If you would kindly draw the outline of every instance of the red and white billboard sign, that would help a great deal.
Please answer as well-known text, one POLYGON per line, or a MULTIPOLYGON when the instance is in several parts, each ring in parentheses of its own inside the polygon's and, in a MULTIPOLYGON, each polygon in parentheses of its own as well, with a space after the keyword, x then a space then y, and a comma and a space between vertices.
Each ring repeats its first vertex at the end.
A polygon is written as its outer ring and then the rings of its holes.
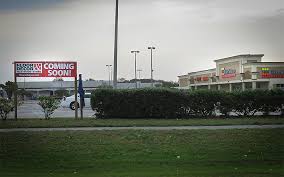
POLYGON ((77 62, 62 62, 54 61, 56 62, 48 61, 44 62, 40 61, 38 62, 15 62, 15 73, 16 77, 76 77, 77 75, 77 62))

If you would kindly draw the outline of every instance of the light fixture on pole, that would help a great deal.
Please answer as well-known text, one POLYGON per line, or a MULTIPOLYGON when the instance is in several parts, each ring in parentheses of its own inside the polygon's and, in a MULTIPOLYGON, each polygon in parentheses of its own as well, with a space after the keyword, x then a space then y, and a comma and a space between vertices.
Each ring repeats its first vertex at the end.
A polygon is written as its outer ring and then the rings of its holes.
POLYGON ((109 81, 109 87, 111 84, 110 85, 111 82, 111 66, 113 65, 106 65, 106 67, 108 67, 109 81))
POLYGON ((152 63, 153 63, 152 59, 153 61, 153 56, 152 51, 156 48, 152 46, 147 48, 150 50, 151 50, 151 86, 153 87, 153 64, 152 63))
POLYGON ((136 65, 137 67, 136 63, 137 53, 141 52, 137 50, 135 51, 131 51, 131 53, 134 53, 135 61, 135 66, 134 67, 135 71, 134 69, 135 73, 135 86, 137 89, 137 73, 136 75, 137 72, 136 65))

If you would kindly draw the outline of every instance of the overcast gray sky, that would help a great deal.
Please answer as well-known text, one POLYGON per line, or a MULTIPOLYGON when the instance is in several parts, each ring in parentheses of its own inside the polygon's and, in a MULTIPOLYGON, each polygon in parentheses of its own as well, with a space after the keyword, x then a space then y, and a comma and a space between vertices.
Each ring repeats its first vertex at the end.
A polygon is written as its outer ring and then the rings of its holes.
MULTIPOLYGON (((214 59, 235 55, 261 53, 265 54, 263 61, 284 61, 284 0, 166 0, 120 0, 119 25, 118 70, 118 77, 130 79, 134 77, 134 58, 130 50, 140 50, 137 60, 138 69, 143 69, 141 74, 143 78, 150 78, 150 54, 147 46, 152 45, 157 48, 154 52, 154 78, 177 81, 177 76, 190 72, 215 67, 214 59)), ((108 79, 106 64, 113 64, 114 18, 115 0, 10 0, 0 0, 0 83, 9 80, 13 80, 13 70, 12 61, 17 60, 73 60, 78 61, 79 73, 83 73, 83 78, 108 79)))

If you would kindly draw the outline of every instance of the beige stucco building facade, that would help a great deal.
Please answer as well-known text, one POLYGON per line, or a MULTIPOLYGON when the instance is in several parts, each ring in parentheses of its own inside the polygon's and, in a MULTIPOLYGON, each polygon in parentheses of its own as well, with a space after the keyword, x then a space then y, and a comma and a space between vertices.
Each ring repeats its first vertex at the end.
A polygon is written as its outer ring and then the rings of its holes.
POLYGON ((179 80, 179 89, 189 89, 193 90, 200 89, 221 90, 228 91, 238 90, 259 89, 271 89, 275 88, 284 89, 284 62, 261 62, 263 54, 245 54, 214 60, 216 64, 216 68, 194 72, 189 73, 185 75, 178 76, 179 80))

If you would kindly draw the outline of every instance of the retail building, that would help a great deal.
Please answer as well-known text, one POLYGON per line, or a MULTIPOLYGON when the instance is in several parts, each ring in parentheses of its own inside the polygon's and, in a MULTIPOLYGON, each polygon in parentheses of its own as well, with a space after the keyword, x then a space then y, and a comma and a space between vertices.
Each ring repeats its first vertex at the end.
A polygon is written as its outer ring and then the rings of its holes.
POLYGON ((193 90, 200 89, 219 90, 230 91, 237 90, 260 89, 273 89, 275 88, 284 89, 284 62, 261 62, 263 54, 243 54, 245 55, 240 55, 214 60, 216 64, 216 68, 194 72, 191 72, 185 75, 178 76, 179 80, 179 89, 189 89, 193 90))

